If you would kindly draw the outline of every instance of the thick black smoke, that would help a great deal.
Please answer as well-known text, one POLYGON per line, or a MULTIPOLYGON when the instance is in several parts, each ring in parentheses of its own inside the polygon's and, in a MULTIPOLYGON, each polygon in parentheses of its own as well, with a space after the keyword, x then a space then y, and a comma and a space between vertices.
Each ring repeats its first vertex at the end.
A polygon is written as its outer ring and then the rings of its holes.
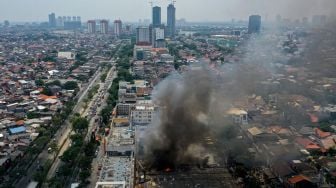
MULTIPOLYGON (((242 51, 244 55, 240 62, 226 65, 215 70, 203 67, 180 74, 173 74, 158 85, 153 95, 154 101, 159 107, 159 113, 158 120, 151 125, 146 135, 145 150, 145 162, 147 167, 152 169, 161 170, 168 168, 174 168, 184 164, 199 164, 209 153, 216 155, 215 151, 203 146, 204 138, 210 135, 229 146, 226 150, 231 150, 238 162, 248 163, 254 160, 246 155, 246 148, 251 146, 242 146, 241 141, 236 139, 235 131, 230 129, 230 123, 224 118, 226 110, 234 106, 234 101, 238 100, 242 101, 253 94, 260 96, 266 101, 271 94, 278 94, 279 104, 275 107, 279 114, 291 114, 290 118, 281 116, 274 122, 283 125, 298 125, 297 129, 306 124, 307 117, 298 109, 292 109, 282 104, 287 104, 291 95, 302 95, 320 103, 325 100, 326 105, 334 99, 334 94, 322 93, 311 93, 310 86, 300 82, 293 83, 283 82, 276 82, 278 74, 284 74, 284 77, 289 77, 285 67, 306 67, 307 76, 312 75, 312 79, 328 75, 332 76, 333 64, 328 57, 333 55, 335 41, 333 37, 335 25, 330 24, 328 28, 315 31, 309 36, 303 38, 302 43, 306 46, 303 53, 298 57, 285 53, 282 48, 283 40, 287 40, 286 34, 276 37, 274 33, 265 34, 249 40, 246 45, 241 46, 237 51, 242 51), (324 49, 319 49, 322 45, 324 49), (320 40, 313 40, 315 38, 320 40)), ((275 159, 282 156, 274 156, 275 159)))
POLYGON ((166 168, 173 168, 183 164, 197 163, 201 158, 202 153, 206 151, 202 146, 202 141, 209 132, 210 129, 207 123, 207 118, 211 104, 211 97, 214 90, 214 78, 210 71, 205 68, 201 68, 196 70, 192 70, 182 75, 173 75, 161 83, 154 94, 155 100, 158 104, 160 108, 158 125, 153 125, 153 131, 149 138, 148 142, 145 149, 147 165, 151 168, 162 170, 166 168))

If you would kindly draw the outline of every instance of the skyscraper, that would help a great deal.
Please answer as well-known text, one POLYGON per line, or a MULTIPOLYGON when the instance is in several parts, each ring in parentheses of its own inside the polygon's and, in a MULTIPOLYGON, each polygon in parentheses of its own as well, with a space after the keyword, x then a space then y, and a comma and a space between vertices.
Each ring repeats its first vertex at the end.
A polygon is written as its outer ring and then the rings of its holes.
POLYGON ((56 27, 56 18, 55 13, 52 13, 48 15, 49 19, 49 26, 52 27, 56 27))
POLYGON ((154 8, 153 6, 152 15, 152 24, 154 28, 156 27, 160 27, 161 25, 161 7, 155 6, 154 8))
POLYGON ((117 38, 121 35, 122 31, 122 21, 120 20, 115 20, 114 23, 114 33, 116 38, 117 36, 117 38))
POLYGON ((101 20, 100 23, 100 32, 103 34, 107 34, 108 32, 108 21, 106 20, 101 20))
POLYGON ((64 25, 63 18, 60 16, 59 15, 56 21, 56 26, 59 27, 63 27, 64 25))
POLYGON ((249 18, 248 32, 249 34, 256 33, 260 33, 261 25, 261 16, 257 15, 251 15, 249 18))
POLYGON ((95 33, 96 31, 96 21, 94 20, 90 20, 87 22, 88 32, 91 33, 95 33))
POLYGON ((173 4, 169 4, 169 6, 167 8, 167 36, 171 37, 172 39, 175 35, 175 27, 176 19, 175 15, 176 9, 173 4))
POLYGON ((150 28, 148 27, 138 27, 136 30, 136 44, 139 45, 150 45, 151 41, 150 34, 150 28))
POLYGON ((151 42, 153 47, 156 48, 161 48, 165 47, 165 36, 164 29, 162 28, 153 28, 152 31, 152 42, 151 42))
POLYGON ((327 19, 326 15, 314 15, 312 18, 312 24, 315 26, 321 26, 325 24, 327 20, 327 19))
POLYGON ((67 16, 69 17, 65 17, 65 20, 63 16, 63 25, 64 29, 74 30, 75 29, 80 29, 81 27, 81 21, 77 19, 79 17, 77 16, 67 16))
POLYGON ((8 20, 5 20, 4 22, 4 26, 7 27, 9 27, 10 24, 8 20))

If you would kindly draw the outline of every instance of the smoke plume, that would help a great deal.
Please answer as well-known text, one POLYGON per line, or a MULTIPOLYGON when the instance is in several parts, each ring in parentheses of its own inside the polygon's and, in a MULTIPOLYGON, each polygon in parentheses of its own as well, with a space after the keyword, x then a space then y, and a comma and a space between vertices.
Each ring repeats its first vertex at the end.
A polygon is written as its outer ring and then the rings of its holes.
POLYGON ((154 95, 155 100, 160 108, 158 125, 154 125, 146 148, 145 149, 147 162, 148 162, 151 168, 155 168, 161 170, 165 168, 173 168, 179 165, 187 163, 195 162, 200 159, 201 154, 205 151, 202 145, 202 140, 209 132, 209 127, 207 123, 207 118, 211 102, 211 97, 214 90, 214 78, 208 69, 204 68, 193 70, 181 75, 176 74, 171 76, 159 85, 154 95))
MULTIPOLYGON (((235 157, 238 162, 253 164, 253 159, 247 148, 252 147, 250 141, 237 140, 237 126, 233 126, 231 119, 225 117, 225 112, 232 107, 235 107, 234 101, 244 102, 250 96, 254 94, 266 101, 270 95, 277 94, 279 102, 274 106, 263 105, 261 111, 269 109, 278 111, 278 117, 271 123, 286 126, 290 125, 294 126, 299 130, 307 122, 306 108, 288 107, 292 95, 300 95, 321 103, 323 101, 327 104, 336 99, 327 93, 315 93, 311 91, 309 83, 300 82, 300 76, 287 72, 289 67, 299 68, 304 67, 305 79, 315 79, 327 75, 332 76, 332 68, 325 68, 334 65, 329 62, 334 59, 333 53, 335 41, 333 37, 334 29, 321 29, 301 39, 296 39, 297 44, 305 47, 303 52, 297 53, 285 52, 283 45, 288 39, 285 32, 279 36, 271 32, 251 39, 244 45, 240 46, 236 53, 244 53, 239 62, 224 65, 215 69, 204 66, 199 68, 192 68, 188 71, 180 74, 174 73, 160 83, 155 89, 152 100, 159 106, 159 111, 157 121, 153 122, 148 131, 144 145, 146 168, 161 170, 178 167, 184 164, 200 164, 209 154, 220 156, 224 153, 228 152, 235 157), (205 138, 209 136, 228 147, 218 149, 210 149, 204 142, 205 138), (289 114, 285 118, 282 114, 289 114), (319 49, 323 45, 323 50, 319 49)), ((287 156, 296 156, 291 154, 291 150, 284 150, 287 156)), ((268 121, 260 122, 264 126, 270 125, 268 121)), ((263 159, 264 153, 259 153, 259 159, 263 159)), ((283 157, 274 155, 272 158, 276 159, 283 157)), ((335 24, 330 24, 328 28, 334 28, 335 24)))

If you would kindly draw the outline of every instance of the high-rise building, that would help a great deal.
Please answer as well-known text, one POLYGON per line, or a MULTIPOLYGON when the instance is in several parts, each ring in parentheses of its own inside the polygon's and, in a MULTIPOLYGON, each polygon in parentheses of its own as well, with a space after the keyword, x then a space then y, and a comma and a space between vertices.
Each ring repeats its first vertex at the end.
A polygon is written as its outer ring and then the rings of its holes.
POLYGON ((59 15, 56 21, 56 26, 59 27, 63 27, 64 25, 63 18, 60 16, 59 15))
POLYGON ((136 44, 139 45, 150 45, 151 43, 150 32, 150 28, 148 27, 138 27, 136 30, 136 44))
POLYGON ((108 21, 106 20, 101 20, 100 23, 100 32, 103 34, 107 34, 108 32, 108 21))
POLYGON ((302 25, 307 26, 309 22, 308 18, 307 17, 303 17, 302 20, 302 25))
POLYGON ((165 46, 165 39, 164 41, 165 35, 164 28, 153 28, 152 31, 152 41, 151 43, 154 48, 164 48, 165 46))
POLYGON ((156 27, 160 27, 161 25, 161 7, 155 6, 154 8, 153 6, 152 13, 152 24, 154 28, 156 27))
POLYGON ((131 33, 131 25, 126 25, 125 30, 128 34, 131 33))
POLYGON ((91 33, 95 33, 96 31, 96 21, 94 20, 89 20, 87 23, 88 32, 91 33))
POLYGON ((64 22, 63 23, 64 29, 69 29, 71 30, 76 29, 80 29, 81 27, 81 21, 79 21, 77 20, 77 16, 72 16, 74 17, 69 16, 65 18, 67 19, 62 21, 64 22))
POLYGON ((48 15, 49 19, 49 26, 52 27, 56 27, 56 18, 55 13, 52 13, 48 15))
POLYGON ((282 18, 281 15, 277 15, 276 17, 276 21, 277 23, 281 23, 282 22, 282 18))
POLYGON ((7 27, 9 27, 10 24, 8 20, 5 20, 4 22, 4 26, 7 27))
POLYGON ((314 15, 312 18, 312 24, 315 26, 321 26, 325 24, 326 24, 327 19, 326 15, 314 15))
POLYGON ((115 37, 118 37, 116 38, 120 37, 120 36, 122 32, 122 21, 120 20, 115 20, 114 23, 114 31, 115 37))
POLYGON ((77 16, 77 21, 80 22, 81 22, 81 17, 79 16, 77 16))
POLYGON ((175 36, 175 32, 176 28, 175 30, 176 19, 175 15, 176 9, 173 4, 170 4, 167 8, 167 36, 171 37, 172 38, 175 36))
POLYGON ((256 33, 260 33, 261 27, 261 16, 257 15, 251 15, 249 18, 248 32, 249 34, 256 33))

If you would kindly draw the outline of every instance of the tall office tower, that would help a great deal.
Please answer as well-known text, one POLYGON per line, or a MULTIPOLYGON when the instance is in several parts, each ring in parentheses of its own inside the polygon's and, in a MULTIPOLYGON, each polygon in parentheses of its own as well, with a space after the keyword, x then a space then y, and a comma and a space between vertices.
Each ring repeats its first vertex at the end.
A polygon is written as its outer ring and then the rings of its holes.
POLYGON ((4 26, 7 27, 9 27, 10 24, 8 20, 5 20, 4 22, 4 26))
POLYGON ((176 19, 175 15, 176 9, 173 4, 170 4, 167 8, 167 36, 171 37, 172 38, 175 36, 175 32, 176 28, 175 30, 176 19))
POLYGON ((321 26, 325 24, 326 24, 327 19, 326 15, 314 15, 312 18, 312 24, 315 26, 321 26))
POLYGON ((107 34, 108 32, 108 21, 106 20, 101 20, 100 23, 100 32, 103 34, 107 34))
POLYGON ((152 15, 152 24, 154 28, 156 27, 160 27, 161 25, 161 8, 157 6, 155 6, 154 8, 153 6, 152 15))
POLYGON ((281 23, 282 22, 282 18, 281 15, 277 15, 276 17, 276 21, 277 23, 281 23))
POLYGON ((307 17, 303 17, 302 20, 302 25, 307 26, 309 22, 308 18, 307 17))
POLYGON ((81 17, 79 16, 77 16, 77 21, 80 22, 81 22, 81 17))
POLYGON ((91 33, 95 33, 96 31, 96 21, 94 20, 90 20, 87 22, 88 32, 91 33))
POLYGON ((117 36, 117 38, 121 35, 122 31, 122 21, 120 20, 115 20, 114 23, 114 33, 116 38, 117 36))
POLYGON ((131 25, 126 25, 125 30, 128 34, 131 33, 131 25))
POLYGON ((71 21, 71 16, 67 16, 67 22, 71 22, 72 20, 71 21))
POLYGON ((52 14, 49 14, 48 18, 49 16, 49 26, 52 27, 56 27, 56 18, 55 13, 50 13, 52 14))
POLYGON ((249 34, 256 33, 260 33, 261 25, 261 16, 257 15, 251 15, 249 18, 248 32, 249 34))
POLYGON ((63 27, 64 25, 63 20, 61 16, 58 16, 56 22, 56 27, 63 27))
POLYGON ((77 17, 76 16, 72 16, 72 21, 77 21, 77 17))
POLYGON ((150 32, 150 28, 148 27, 138 27, 136 30, 136 44, 139 45, 150 45, 151 43, 150 32))

